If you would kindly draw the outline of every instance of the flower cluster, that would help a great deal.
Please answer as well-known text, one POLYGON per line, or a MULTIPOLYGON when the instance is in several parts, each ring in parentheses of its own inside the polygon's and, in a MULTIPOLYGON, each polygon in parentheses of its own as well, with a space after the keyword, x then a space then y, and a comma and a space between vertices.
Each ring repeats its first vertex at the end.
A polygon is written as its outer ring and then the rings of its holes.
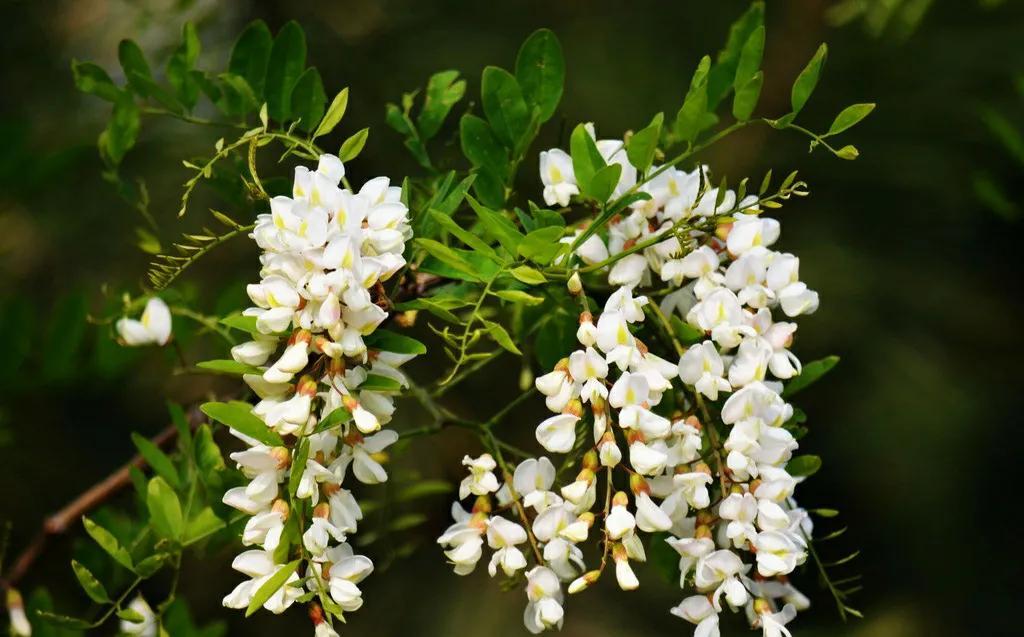
MULTIPOLYGON (((455 503, 455 522, 439 540, 458 574, 470 573, 481 556, 484 540, 493 550, 488 572, 525 573, 528 605, 524 621, 531 633, 562 626, 562 588, 574 594, 592 585, 612 563, 619 588, 630 591, 640 585, 630 563, 647 560, 643 533, 668 543, 679 555, 680 587, 690 593, 671 613, 697 625, 697 636, 717 635, 720 612, 745 609, 751 624, 770 636, 789 634, 785 626, 808 602, 786 578, 804 560, 812 528, 807 514, 792 498, 798 480, 785 469, 798 445, 790 428, 794 410, 782 397, 782 382, 801 373, 801 362, 789 351, 797 325, 784 319, 814 312, 819 297, 799 280, 799 258, 770 249, 779 236, 779 222, 762 216, 758 199, 709 189, 705 167, 689 173, 670 167, 652 169, 653 178, 638 185, 636 171, 627 164, 622 141, 600 140, 595 143, 607 162, 624 166, 614 198, 632 189, 649 195, 610 222, 606 236, 594 233, 575 253, 585 264, 597 264, 614 288, 597 317, 591 314, 577 274, 570 281, 570 289, 584 304, 577 335, 579 348, 535 381, 553 415, 536 426, 536 439, 549 453, 570 454, 566 465, 577 467, 574 477, 557 485, 555 465, 547 458, 526 459, 515 468, 510 481, 500 485, 491 455, 463 461, 471 469, 459 497, 476 496, 471 512, 455 503), (600 563, 590 571, 585 564, 583 547, 591 536, 600 542, 600 563), (658 306, 637 291, 652 284, 668 292, 658 306), (680 341, 679 326, 701 337, 687 347, 680 341), (670 358, 653 353, 657 346, 675 348, 670 358)), ((540 155, 545 201, 565 205, 578 192, 569 155, 555 148, 540 155)))
MULTIPOLYGON (((364 484, 385 482, 384 450, 399 438, 396 432, 380 428, 391 420, 395 405, 387 389, 409 384, 399 367, 412 356, 369 347, 364 340, 388 315, 380 303, 382 283, 404 266, 403 249, 411 233, 400 190, 383 177, 368 181, 357 193, 339 186, 345 168, 335 156, 323 155, 316 171, 296 167, 292 197, 277 196, 270 201, 270 213, 259 215, 252 235, 262 250, 261 282, 247 287, 254 306, 243 313, 255 319, 254 339, 231 349, 235 361, 255 368, 243 378, 260 400, 251 411, 285 442, 277 447, 232 430, 248 447, 230 455, 249 482, 226 491, 223 502, 251 516, 243 531, 242 542, 251 548, 234 559, 233 567, 247 577, 222 602, 231 608, 246 608, 261 585, 297 556, 304 561, 262 606, 278 614, 299 599, 319 596, 323 609, 334 615, 358 609, 363 604, 358 583, 374 569, 371 560, 355 553, 346 541, 356 530, 363 516, 347 475, 364 484)), ((334 634, 329 622, 319 622, 316 635, 334 634)))

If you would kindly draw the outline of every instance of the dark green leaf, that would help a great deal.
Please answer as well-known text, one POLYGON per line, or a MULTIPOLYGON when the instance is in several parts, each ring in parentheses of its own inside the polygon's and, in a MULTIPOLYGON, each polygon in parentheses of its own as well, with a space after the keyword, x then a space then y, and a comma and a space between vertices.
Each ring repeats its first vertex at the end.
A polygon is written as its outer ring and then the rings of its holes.
POLYGON ((140 111, 130 94, 122 93, 114 104, 112 116, 105 130, 101 133, 98 145, 102 156, 109 163, 116 166, 121 162, 127 152, 135 145, 140 125, 140 111))
POLYGON ((737 89, 734 96, 732 114, 739 121, 745 121, 749 120, 758 102, 763 83, 763 73, 759 70, 742 86, 737 89))
POLYGON ((670 324, 675 338, 685 345, 689 345, 704 339, 705 335, 703 331, 689 324, 684 322, 677 316, 674 315, 670 317, 670 324))
POLYGON ((464 229, 460 226, 449 216, 436 210, 430 210, 429 213, 433 220, 442 228, 456 237, 468 246, 472 248, 479 253, 497 262, 502 262, 502 260, 490 245, 478 236, 464 229))
POLYGON ((764 23, 764 2, 753 2, 745 13, 732 24, 724 47, 719 51, 715 63, 708 74, 708 106, 710 110, 714 111, 733 85, 742 50, 753 31, 764 23))
POLYGON ((765 29, 763 25, 757 27, 750 35, 744 45, 739 59, 733 84, 733 89, 737 92, 747 84, 759 70, 762 62, 765 40, 765 29))
POLYGON ((506 173, 508 161, 508 152, 504 149, 488 123, 479 117, 469 114, 464 114, 460 121, 460 134, 461 146, 463 153, 474 166, 486 168, 499 177, 506 173))
POLYGON ((292 92, 305 67, 306 57, 306 44, 304 32, 297 22, 289 20, 279 32, 272 45, 267 69, 265 87, 265 100, 267 104, 269 116, 276 121, 281 122, 289 119, 291 115, 290 110, 292 92))
POLYGON ((267 579, 253 595, 245 614, 246 617, 250 616, 264 604, 275 593, 281 588, 296 570, 301 560, 295 560, 279 568, 274 574, 267 579))
POLYGON ((257 334, 256 321, 256 316, 244 316, 240 314, 232 314, 220 319, 220 323, 234 329, 257 334))
POLYGON ((588 183, 597 172, 606 166, 606 162, 600 153, 592 136, 585 125, 579 124, 574 129, 570 138, 570 152, 577 183, 582 184, 588 183))
POLYGON ((187 523, 185 533, 184 545, 188 545, 197 542, 213 534, 226 526, 226 522, 217 516, 213 510, 209 507, 205 507, 187 523))
POLYGON ((709 56, 704 56, 700 62, 693 76, 683 104, 676 116, 675 133, 681 140, 692 143, 702 131, 716 123, 717 119, 715 115, 709 111, 707 82, 711 61, 709 56))
POLYGON ((839 361, 839 357, 834 355, 804 365, 800 374, 789 381, 786 385, 782 395, 787 398, 795 394, 818 380, 834 367, 839 361))
POLYGON ((488 66, 483 70, 481 86, 481 97, 484 111, 496 136, 510 149, 517 148, 528 128, 530 121, 530 112, 516 78, 508 72, 498 67, 488 66))
POLYGON ((580 182, 581 193, 586 196, 591 197, 599 202, 604 203, 610 199, 619 181, 621 173, 622 167, 619 163, 612 163, 600 169, 586 182, 580 182))
POLYGON ((519 244, 524 238, 512 222, 499 213, 484 206, 471 197, 466 198, 478 218, 486 233, 500 244, 506 250, 513 255, 518 253, 517 249, 519 244))
POLYGON ((212 431, 209 425, 203 424, 196 431, 193 442, 193 455, 201 478, 207 485, 217 485, 220 481, 218 473, 226 467, 219 447, 213 439, 212 431))
POLYGON ((565 74, 565 64, 561 46, 555 34, 550 29, 538 29, 526 40, 520 49, 516 59, 515 74, 525 100, 529 106, 538 108, 540 122, 548 121, 553 115, 562 97, 565 74))
POLYGON ((283 446, 283 441, 277 433, 271 429, 258 417, 252 413, 252 405, 238 401, 233 401, 228 403, 216 402, 210 402, 203 404, 200 408, 202 412, 211 418, 245 435, 271 446, 283 446))
POLYGON ((506 329, 498 323, 482 319, 485 325, 491 338, 504 349, 508 351, 521 356, 522 353, 512 340, 506 329))
POLYGON ((444 263, 467 276, 472 280, 478 280, 479 276, 474 270, 472 265, 452 249, 445 245, 435 240, 423 238, 418 238, 413 241, 418 247, 424 250, 427 254, 444 263))
POLYGON ((84 630, 91 627, 90 622, 78 618, 57 614, 49 611, 41 610, 36 610, 36 616, 50 624, 73 630, 84 630))
POLYGON ((147 578, 152 576, 158 571, 169 561, 171 556, 165 553, 157 553, 142 560, 136 565, 135 570, 136 574, 143 578, 147 578))
POLYGON ((182 42, 169 59, 166 68, 166 76, 168 81, 174 89, 177 99, 190 111, 195 105, 198 97, 199 87, 191 72, 195 69, 195 65, 199 55, 201 46, 195 27, 191 22, 187 22, 183 25, 182 36, 182 42))
POLYGON ((807 477, 812 475, 820 469, 822 465, 821 458, 815 455, 801 455, 793 458, 787 463, 786 470, 789 474, 795 477, 807 477))
POLYGON ((313 433, 318 433, 329 430, 347 422, 352 418, 350 411, 344 407, 338 407, 321 420, 315 428, 313 433))
POLYGON ((796 114, 800 112, 812 94, 818 82, 820 74, 827 57, 827 45, 822 43, 812 58, 796 79, 792 87, 791 96, 792 113, 796 114))
POLYGON ((75 85, 82 92, 96 96, 115 103, 123 91, 115 85, 105 70, 97 65, 89 62, 79 62, 73 59, 72 68, 75 85))
POLYGON ((152 442, 137 433, 132 432, 131 437, 135 445, 149 466, 161 477, 174 488, 178 488, 180 485, 179 477, 173 463, 167 455, 152 442))
POLYGON ((289 476, 288 483, 288 492, 291 499, 294 499, 301 482, 309 457, 310 449, 310 438, 304 437, 299 440, 292 464, 292 469, 289 476))
POLYGON ((110 599, 104 586, 84 565, 72 559, 71 564, 72 568, 79 583, 88 596, 94 601, 101 604, 109 603, 110 599))
POLYGON ((240 376, 244 374, 260 374, 261 370, 253 366, 230 359, 219 359, 217 360, 202 361, 196 364, 197 368, 220 374, 240 376))
POLYGON ((566 246, 559 241, 563 233, 563 229, 556 226, 549 226, 530 232, 518 246, 517 250, 522 257, 541 265, 547 265, 566 246))
POLYGON ((363 339, 368 348, 395 353, 420 355, 426 353, 427 349, 425 345, 419 341, 408 336, 384 329, 378 329, 363 339))
POLYGON ((451 483, 441 480, 419 480, 402 489, 395 497, 396 501, 400 502, 404 502, 434 495, 438 495, 451 493, 454 487, 451 483))
POLYGON ((663 122, 663 113, 658 113, 649 125, 634 134, 629 140, 626 145, 627 156, 631 164, 637 168, 640 173, 646 172, 652 165, 660 139, 663 122))
POLYGON ((244 78, 247 82, 258 101, 263 101, 265 81, 267 74, 267 69, 273 43, 273 37, 267 25, 261 20, 256 20, 248 25, 235 43, 231 53, 228 68, 230 73, 244 78))
POLYGON ((368 374, 365 380, 357 387, 361 391, 370 391, 396 393, 402 391, 402 385, 396 380, 389 377, 376 374, 368 374))
POLYGON ((417 120, 417 127, 422 138, 427 141, 436 135, 453 106, 464 96, 466 85, 465 80, 458 80, 459 72, 452 70, 435 73, 429 78, 424 95, 424 101, 417 120))
POLYGON ((162 478, 158 476, 150 479, 147 491, 147 507, 150 517, 150 524, 161 537, 174 540, 180 539, 183 531, 183 519, 181 506, 177 495, 170 485, 162 478))
POLYGON ((307 69, 301 74, 294 87, 291 95, 290 118, 299 121, 298 128, 308 132, 313 130, 317 127, 324 115, 327 97, 318 71, 312 67, 307 69))
POLYGON ((119 42, 118 53, 119 61, 130 86, 136 93, 142 96, 149 96, 149 89, 154 82, 151 70, 140 47, 134 41, 126 39, 119 42))

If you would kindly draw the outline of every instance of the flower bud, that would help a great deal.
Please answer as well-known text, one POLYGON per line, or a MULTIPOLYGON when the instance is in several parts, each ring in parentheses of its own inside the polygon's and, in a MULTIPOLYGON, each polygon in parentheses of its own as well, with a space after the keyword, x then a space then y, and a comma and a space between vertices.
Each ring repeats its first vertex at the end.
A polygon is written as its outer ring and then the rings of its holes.
POLYGON ((600 465, 598 455, 596 451, 592 449, 584 454, 582 460, 582 464, 584 468, 592 473, 596 472, 600 465))
POLYGON ((698 418, 694 415, 691 415, 686 418, 684 422, 688 425, 700 431, 703 429, 702 425, 698 418))
POLYGON ((582 402, 578 399, 572 399, 566 406, 562 413, 566 414, 570 414, 579 418, 583 418, 583 407, 582 402))
POLYGON ((630 489, 635 495, 639 495, 642 493, 651 494, 651 489, 644 477, 635 473, 630 475, 629 482, 630 489))
POLYGON ((300 379, 296 387, 296 393, 304 396, 315 397, 317 393, 317 383, 311 376, 305 375, 300 378, 300 379))
POLYGON ((592 570, 575 579, 568 587, 569 594, 574 594, 583 591, 597 581, 601 575, 601 571, 597 570, 592 570))
POLYGON ((282 518, 282 520, 287 520, 290 514, 290 507, 288 503, 282 499, 278 498, 272 503, 271 509, 273 512, 279 514, 282 518))
POLYGON ((418 310, 409 310, 397 314, 394 318, 395 323, 401 327, 408 328, 414 326, 417 320, 418 310))
POLYGON ((766 600, 762 598, 758 598, 754 600, 753 607, 755 614, 759 615, 770 614, 772 611, 770 603, 766 600))
POLYGON ((701 524, 695 528, 694 537, 697 539, 713 539, 711 528, 706 524, 701 524))
POLYGON ((578 272, 574 272, 568 280, 567 283, 567 288, 571 295, 576 296, 581 295, 583 288, 578 272))
POLYGON ((322 518, 327 519, 330 515, 330 506, 327 502, 322 502, 315 506, 312 514, 314 518, 322 518))
POLYGON ((629 498, 627 494, 623 491, 619 491, 614 494, 612 501, 612 506, 621 506, 626 507, 629 503, 629 498))
POLYGON ((731 220, 724 223, 720 223, 716 228, 715 232, 715 236, 720 240, 725 241, 732 229, 733 225, 731 220))
POLYGON ((270 455, 276 460, 278 469, 281 470, 287 469, 291 464, 292 459, 290 450, 284 447, 275 447, 270 450, 270 455))
POLYGON ((479 495, 476 499, 472 508, 472 513, 490 513, 492 509, 490 496, 484 495, 479 495))
POLYGON ((696 472, 703 473, 707 475, 713 475, 711 468, 704 462, 698 462, 693 466, 693 471, 696 472))
POLYGON ((9 588, 7 592, 7 606, 9 617, 11 634, 20 637, 29 637, 32 633, 32 629, 25 612, 22 597, 19 592, 13 588, 9 588))
POLYGON ((534 374, 528 365, 524 365, 521 370, 519 380, 519 387, 521 391, 527 391, 534 385, 534 374))

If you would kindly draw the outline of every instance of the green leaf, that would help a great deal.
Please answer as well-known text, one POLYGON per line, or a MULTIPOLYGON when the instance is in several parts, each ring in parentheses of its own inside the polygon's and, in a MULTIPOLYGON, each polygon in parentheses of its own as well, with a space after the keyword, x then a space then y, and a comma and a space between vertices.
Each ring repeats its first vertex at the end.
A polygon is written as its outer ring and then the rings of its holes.
POLYGON ((136 93, 142 96, 148 96, 154 82, 151 70, 140 47, 132 40, 126 39, 119 42, 118 53, 119 61, 129 85, 136 93))
POLYGON ((708 110, 708 93, 707 82, 711 61, 709 56, 704 56, 700 62, 693 76, 683 104, 677 114, 675 124, 675 133, 682 140, 692 144, 702 131, 716 123, 718 118, 708 110))
POLYGON ((530 112, 516 78, 507 71, 498 67, 488 66, 483 70, 481 85, 481 97, 484 112, 496 136, 510 149, 516 149, 527 131, 530 121, 530 112))
POLYGON ((244 374, 260 374, 261 370, 256 367, 230 359, 218 359, 216 360, 202 361, 196 364, 197 368, 220 374, 240 376, 244 374))
POLYGON ((145 617, 137 611, 129 607, 120 608, 116 613, 117 617, 130 623, 141 623, 145 621, 145 617))
POLYGON ((290 118, 299 121, 298 128, 308 132, 315 129, 323 117, 327 98, 319 72, 313 67, 307 69, 301 74, 294 87, 291 95, 290 118))
POLYGON ((218 75, 216 85, 219 89, 221 96, 217 102, 217 106, 226 114, 234 116, 243 116, 257 109, 260 104, 256 95, 246 79, 238 75, 227 73, 218 75))
POLYGON ((511 221, 499 213, 484 206, 471 197, 466 198, 487 234, 499 243, 507 251, 513 255, 518 254, 518 246, 525 236, 520 232, 511 221))
POLYGON ((142 560, 136 565, 135 570, 136 574, 143 578, 149 578, 162 568, 169 561, 171 556, 165 553, 157 553, 142 560))
POLYGON ((149 512, 151 525, 160 537, 176 540, 181 537, 183 530, 183 518, 181 506, 177 495, 170 485, 160 476, 150 479, 147 490, 147 508, 149 512))
POLYGON ((459 72, 454 70, 447 70, 436 73, 429 78, 424 94, 424 101, 417 119, 417 127, 423 140, 429 140, 437 134, 447 116, 453 107, 465 95, 466 85, 465 80, 458 80, 459 72))
POLYGON ((763 25, 756 28, 746 40, 740 55, 732 88, 737 92, 747 84, 759 70, 762 62, 765 40, 765 29, 763 25))
POLYGON ((570 136, 570 152, 577 183, 582 184, 588 183, 597 172, 606 166, 606 162, 597 147, 594 139, 584 124, 578 124, 570 136))
POLYGON ((41 610, 37 610, 35 614, 37 617, 50 624, 72 630, 84 630, 92 627, 91 623, 82 619, 54 613, 49 611, 41 610))
POLYGON ((226 522, 217 516, 211 507, 205 507, 195 516, 189 521, 186 527, 184 544, 188 545, 199 541, 215 533, 226 526, 226 522))
POLYGON ((741 87, 737 88, 734 96, 732 114, 739 121, 745 121, 749 120, 758 102, 763 84, 763 72, 758 71, 741 87))
POLYGON ((258 417, 252 413, 252 405, 238 401, 233 401, 228 403, 218 402, 209 402, 200 406, 201 411, 212 419, 217 421, 265 444, 272 446, 283 446, 283 440, 276 432, 271 429, 258 417))
POLYGON ((825 136, 831 136, 842 132, 852 127, 858 123, 874 110, 876 104, 872 103, 853 104, 839 113, 831 125, 828 132, 825 136))
POLYGON ((420 513, 407 513, 396 518, 389 524, 388 529, 391 531, 404 531, 422 525, 430 519, 424 514, 420 513))
POLYGON ((805 477, 810 476, 817 472, 822 466, 822 462, 821 458, 815 455, 801 455, 793 458, 786 464, 786 471, 791 475, 795 477, 805 477))
POLYGON ((140 114, 139 109, 130 94, 122 93, 114 104, 113 113, 105 130, 101 133, 98 145, 102 156, 109 163, 116 166, 122 161, 126 153, 135 145, 140 127, 140 114))
POLYGON ((544 302, 544 298, 531 295, 521 290, 510 290, 498 290, 493 294, 504 300, 514 303, 522 303, 531 306, 540 304, 544 302))
POLYGON ((369 349, 373 349, 401 354, 409 354, 419 355, 427 353, 427 348, 424 344, 417 340, 408 336, 384 329, 378 329, 364 338, 364 342, 369 349))
POLYGON ((297 446, 292 464, 292 469, 289 475, 288 484, 288 492, 291 499, 294 499, 306 467, 310 452, 310 439, 304 436, 299 442, 297 446))
POLYGON ((131 432, 131 437, 133 442, 149 466, 161 477, 174 488, 178 488, 180 485, 179 477, 173 463, 167 455, 152 442, 144 437, 135 432, 131 432))
POLYGON ((832 355, 819 360, 814 361, 803 366, 800 374, 788 382, 785 387, 782 396, 787 398, 795 394, 818 380, 834 367, 840 361, 838 356, 832 355))
POLYGON ((306 57, 306 44, 304 32, 298 22, 290 21, 281 28, 273 42, 267 68, 265 86, 265 99, 270 117, 279 122, 289 119, 292 92, 305 67, 306 57))
POLYGON ((636 133, 630 138, 626 145, 627 156, 630 162, 641 173, 646 172, 652 164, 656 153, 661 134, 664 117, 662 113, 657 113, 649 125, 636 133))
POLYGON ((689 345, 695 343, 704 339, 705 335, 703 331, 689 324, 684 322, 677 316, 672 315, 669 320, 674 335, 683 345, 689 345))
POLYGON ((97 603, 104 604, 109 603, 110 599, 104 586, 85 566, 72 559, 71 564, 72 568, 79 583, 88 596, 97 603))
POLYGON ((256 316, 244 316, 240 314, 232 314, 220 319, 220 323, 233 329, 251 333, 257 333, 256 320, 256 316))
POLYGON ((123 92, 117 87, 104 69, 97 65, 89 62, 80 62, 72 60, 72 70, 76 88, 85 93, 93 95, 108 101, 115 102, 123 92))
POLYGON ((792 87, 791 96, 792 114, 796 114, 800 112, 812 94, 818 82, 820 74, 827 57, 827 45, 822 43, 812 58, 796 79, 792 87))
POLYGON ((249 617, 267 601, 275 593, 281 588, 296 570, 302 560, 295 560, 279 568, 275 573, 266 580, 254 594, 246 610, 245 616, 249 617))
POLYGON ((128 551, 121 544, 112 533, 103 527, 97 524, 83 515, 82 519, 85 530, 102 549, 121 565, 129 569, 133 568, 133 561, 128 551))
POLYGON ((521 356, 522 353, 512 340, 506 329, 498 323, 482 319, 486 327, 491 338, 504 349, 508 351, 521 356))
POLYGON ((427 254, 444 263, 465 275, 472 280, 479 280, 478 274, 474 270, 472 265, 452 249, 445 245, 435 240, 423 238, 418 238, 413 241, 418 247, 424 250, 427 254))
POLYGON ((402 489, 395 497, 395 500, 399 502, 405 502, 430 496, 446 494, 451 493, 454 487, 451 483, 441 480, 419 480, 402 489))
POLYGON ((449 216, 436 210, 430 210, 429 213, 432 219, 445 230, 449 232, 471 248, 496 262, 501 263, 502 260, 490 245, 478 236, 464 229, 460 226, 449 216))
POLYGON ((738 18, 731 26, 725 46, 719 52, 708 76, 708 106, 711 111, 716 110, 718 105, 733 86, 743 47, 748 41, 753 31, 764 23, 764 2, 753 2, 745 13, 738 18))
POLYGON ((264 89, 273 41, 273 37, 269 29, 263 20, 255 20, 248 25, 234 44, 230 57, 228 68, 230 73, 244 78, 252 90, 258 102, 262 102, 264 98, 264 89))
POLYGON ((539 285, 547 282, 547 280, 541 272, 533 268, 524 265, 511 269, 510 273, 513 277, 520 281, 529 285, 539 285))
POLYGON ((530 232, 517 247, 518 253, 525 258, 540 265, 548 265, 560 251, 567 246, 559 241, 563 233, 563 228, 555 226, 549 226, 530 232))
POLYGON ((358 390, 363 391, 392 392, 393 393, 399 392, 403 389, 400 382, 392 378, 376 374, 368 374, 365 380, 359 385, 358 390))
POLYGON ((192 73, 200 53, 201 45, 194 24, 187 22, 183 25, 182 36, 182 42, 169 59, 167 63, 165 71, 167 79, 174 89, 177 99, 190 111, 195 105, 198 97, 199 87, 192 73))
POLYGON ((192 453, 201 478, 206 485, 217 485, 220 481, 219 472, 225 468, 223 457, 220 449, 214 440, 211 428, 206 424, 202 424, 196 431, 193 442, 192 453))
POLYGON ((604 203, 610 199, 619 181, 621 173, 622 167, 619 163, 614 163, 606 166, 597 171, 587 182, 580 182, 581 193, 586 196, 591 197, 599 202, 604 203))
POLYGON ((651 534, 648 555, 648 560, 653 565, 666 581, 674 585, 678 584, 680 575, 679 562, 679 554, 667 541, 669 534, 662 532, 651 534))
POLYGON ((506 173, 508 168, 508 152, 504 149, 488 123, 479 117, 469 114, 464 114, 460 121, 460 140, 463 153, 474 166, 486 168, 494 174, 500 177, 506 173))
POLYGON ((834 518, 839 515, 839 511, 835 509, 825 508, 809 509, 809 513, 816 515, 823 518, 834 518))
POLYGON ((847 145, 837 150, 836 154, 839 158, 847 160, 856 160, 859 156, 859 151, 855 146, 851 145, 847 145))
POLYGON ((333 428, 349 421, 352 417, 350 411, 344 407, 338 407, 321 420, 312 433, 319 433, 333 428))
POLYGON ((329 134, 339 124, 347 109, 349 91, 348 86, 339 92, 333 99, 326 113, 323 117, 312 136, 314 138, 329 134))
POLYGON ((339 159, 343 162, 347 162, 356 158, 361 152, 365 145, 369 135, 369 128, 363 128, 345 140, 341 146, 338 155, 339 159))
POLYGON ((529 106, 538 108, 540 122, 546 122, 551 118, 556 110, 562 96, 565 74, 565 63, 561 46, 556 36, 551 30, 542 28, 530 35, 519 50, 516 61, 515 74, 525 100, 529 106))

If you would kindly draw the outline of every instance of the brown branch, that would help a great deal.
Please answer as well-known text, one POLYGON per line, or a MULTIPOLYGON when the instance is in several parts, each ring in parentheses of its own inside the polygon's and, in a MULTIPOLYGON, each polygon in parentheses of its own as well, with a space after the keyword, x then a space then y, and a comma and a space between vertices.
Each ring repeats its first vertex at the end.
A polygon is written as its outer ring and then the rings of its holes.
MULTIPOLYGON (((131 483, 130 471, 133 467, 141 469, 148 465, 141 454, 136 454, 130 461, 91 487, 55 513, 45 518, 41 528, 30 542, 15 559, 10 570, 0 581, 0 590, 15 586, 28 572, 35 561, 43 552, 51 537, 63 535, 86 514, 110 499, 131 483)), ((170 425, 150 440, 159 447, 164 448, 174 443, 179 435, 176 425, 170 425)), ((189 414, 190 428, 195 429, 202 420, 202 413, 193 409, 189 414)))

